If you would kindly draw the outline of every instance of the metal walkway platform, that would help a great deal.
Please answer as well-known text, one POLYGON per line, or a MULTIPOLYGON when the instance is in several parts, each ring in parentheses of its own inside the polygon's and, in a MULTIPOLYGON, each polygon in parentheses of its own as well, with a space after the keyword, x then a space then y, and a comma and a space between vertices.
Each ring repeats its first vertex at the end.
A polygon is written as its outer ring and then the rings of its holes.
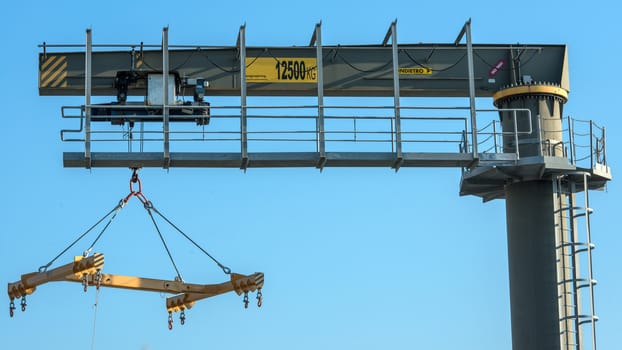
MULTIPOLYGON (((423 152, 403 153, 401 158, 396 158, 395 153, 385 152, 327 152, 325 158, 320 156, 319 152, 277 152, 249 153, 247 159, 243 158, 241 153, 171 152, 167 164, 162 152, 91 152, 90 165, 83 152, 65 152, 63 156, 63 163, 65 167, 125 167, 129 168, 152 167, 166 168, 171 167, 238 168, 242 169, 251 168, 258 168, 311 167, 315 168, 334 167, 388 167, 392 168, 407 167, 469 167, 474 161, 472 154, 462 153, 429 153, 423 152)), ((499 160, 508 160, 507 155, 500 155, 499 160)))

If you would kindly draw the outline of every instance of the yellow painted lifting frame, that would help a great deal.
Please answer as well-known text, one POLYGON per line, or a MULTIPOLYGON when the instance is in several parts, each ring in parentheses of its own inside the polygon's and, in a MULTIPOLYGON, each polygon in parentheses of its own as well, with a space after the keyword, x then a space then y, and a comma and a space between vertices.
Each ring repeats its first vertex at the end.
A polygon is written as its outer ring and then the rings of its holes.
MULTIPOLYGON (((64 281, 82 283, 86 292, 87 286, 106 287, 177 294, 166 299, 166 307, 169 314, 173 312, 181 312, 192 307, 196 301, 234 291, 238 295, 245 295, 245 306, 248 307, 248 293, 257 291, 258 307, 262 302, 261 289, 264 283, 264 273, 258 272, 248 275, 230 273, 230 281, 218 284, 195 284, 174 280, 165 280, 139 277, 108 274, 101 273, 104 263, 104 254, 96 253, 89 257, 76 256, 74 262, 46 271, 23 274, 18 282, 8 283, 8 294, 13 306, 13 299, 22 298, 33 293, 38 286, 51 282, 64 281)), ((22 302, 22 311, 25 311, 25 302, 22 302)), ((15 307, 11 306, 11 316, 15 307)))
POLYGON ((238 295, 244 295, 244 307, 248 309, 249 301, 249 292, 257 292, 257 306, 262 307, 262 289, 264 282, 264 273, 258 272, 248 275, 232 273, 230 269, 223 265, 157 210, 142 192, 142 185, 138 175, 138 169, 134 168, 129 184, 130 193, 120 201, 118 205, 47 264, 40 267, 38 272, 23 274, 19 280, 8 284, 7 290, 10 301, 10 316, 14 317, 15 299, 21 298, 21 310, 26 311, 26 296, 32 294, 38 286, 51 282, 72 282, 81 283, 85 293, 89 286, 95 286, 99 292, 100 287, 106 287, 176 294, 166 299, 166 307, 168 314, 168 328, 172 329, 173 323, 172 316, 173 312, 179 312, 181 324, 185 323, 185 310, 192 308, 197 301, 233 291, 238 295), (94 246, 119 211, 134 196, 141 202, 151 218, 174 268, 177 274, 174 280, 167 280, 108 274, 101 273, 104 266, 104 255, 100 253, 89 254, 94 246), (176 230, 216 263, 224 273, 230 276, 230 280, 219 284, 196 284, 184 282, 154 218, 152 213, 156 213, 176 230), (85 251, 82 256, 75 256, 73 262, 48 270, 51 264, 107 217, 108 221, 95 240, 85 251))

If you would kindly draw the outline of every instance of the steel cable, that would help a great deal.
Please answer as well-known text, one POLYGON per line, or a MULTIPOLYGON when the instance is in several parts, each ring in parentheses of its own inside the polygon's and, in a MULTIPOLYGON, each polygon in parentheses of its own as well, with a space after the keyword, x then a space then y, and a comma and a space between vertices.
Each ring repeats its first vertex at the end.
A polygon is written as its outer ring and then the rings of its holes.
POLYGON ((152 205, 151 209, 156 213, 170 225, 182 235, 196 247, 209 257, 212 260, 222 269, 225 274, 231 274, 231 269, 225 266, 216 259, 203 248, 198 244, 167 218, 154 207, 152 205))
POLYGON ((174 268, 180 281, 184 281, 175 262, 164 238, 162 235, 160 230, 151 212, 151 209, 154 209, 152 204, 148 201, 145 205, 145 208, 147 211, 162 242, 165 249, 174 268))
POLYGON ((88 255, 88 254, 92 249, 112 222, 116 217, 120 210, 123 206, 124 201, 122 200, 117 206, 114 211, 116 212, 113 215, 92 243, 85 251, 84 255, 88 255))
MULTIPOLYGON (((60 257, 64 254, 89 233, 111 214, 116 211, 118 211, 123 206, 119 203, 111 210, 87 230, 75 240, 67 247, 47 264, 39 267, 39 272, 45 272, 49 266, 50 266, 60 257)), ((97 239, 101 236, 110 223, 114 217, 113 217, 99 235, 97 239)))

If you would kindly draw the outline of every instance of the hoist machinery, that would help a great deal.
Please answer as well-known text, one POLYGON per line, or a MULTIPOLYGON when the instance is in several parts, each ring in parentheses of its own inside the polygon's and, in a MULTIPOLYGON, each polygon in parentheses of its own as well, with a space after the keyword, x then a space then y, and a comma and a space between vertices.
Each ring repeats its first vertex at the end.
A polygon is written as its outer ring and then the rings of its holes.
MULTIPOLYGON (((246 46, 246 26, 240 26, 235 46, 168 45, 168 28, 163 28, 161 44, 94 45, 91 30, 87 30, 85 44, 78 50, 44 43, 39 54, 39 93, 43 96, 84 96, 84 104, 62 107, 62 117, 77 126, 61 130, 61 139, 74 147, 63 154, 63 166, 84 168, 115 167, 131 168, 150 167, 236 168, 240 169, 302 167, 322 169, 333 167, 385 167, 397 170, 403 167, 461 167, 460 195, 476 195, 484 200, 505 199, 506 206, 513 350, 531 350, 545 344, 551 350, 585 349, 587 342, 596 350, 596 320, 590 224, 589 190, 601 190, 612 177, 607 161, 605 129, 590 120, 565 117, 563 108, 570 95, 568 48, 559 44, 473 44, 469 19, 452 42, 404 44, 397 39, 397 22, 392 22, 383 39, 368 45, 326 45, 322 40, 322 24, 316 24, 308 44, 293 46, 246 46), (419 102, 429 97, 450 98, 461 105, 430 106, 419 102), (225 97, 239 97, 239 104, 223 105, 214 102, 225 97), (114 100, 101 105, 90 102, 93 96, 107 96, 114 100), (478 107, 483 98, 492 98, 491 107, 478 107)), ((249 286, 259 289, 258 275, 249 275, 249 286)))

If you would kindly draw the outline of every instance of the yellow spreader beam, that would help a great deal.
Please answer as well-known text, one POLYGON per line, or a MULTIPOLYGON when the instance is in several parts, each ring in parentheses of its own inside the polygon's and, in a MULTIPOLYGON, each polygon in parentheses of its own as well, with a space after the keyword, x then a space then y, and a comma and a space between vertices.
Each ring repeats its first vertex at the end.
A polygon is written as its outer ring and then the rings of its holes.
POLYGON ((219 284, 195 284, 174 280, 166 280, 108 274, 101 274, 104 262, 104 255, 96 252, 92 257, 75 257, 73 262, 48 271, 30 273, 22 275, 19 281, 8 284, 8 294, 11 301, 32 294, 38 286, 50 282, 64 281, 82 283, 85 289, 89 286, 119 288, 135 290, 179 294, 166 299, 166 307, 168 312, 179 312, 192 307, 196 301, 233 291, 239 295, 261 290, 264 283, 264 274, 259 272, 249 275, 231 273, 230 281, 219 284))

